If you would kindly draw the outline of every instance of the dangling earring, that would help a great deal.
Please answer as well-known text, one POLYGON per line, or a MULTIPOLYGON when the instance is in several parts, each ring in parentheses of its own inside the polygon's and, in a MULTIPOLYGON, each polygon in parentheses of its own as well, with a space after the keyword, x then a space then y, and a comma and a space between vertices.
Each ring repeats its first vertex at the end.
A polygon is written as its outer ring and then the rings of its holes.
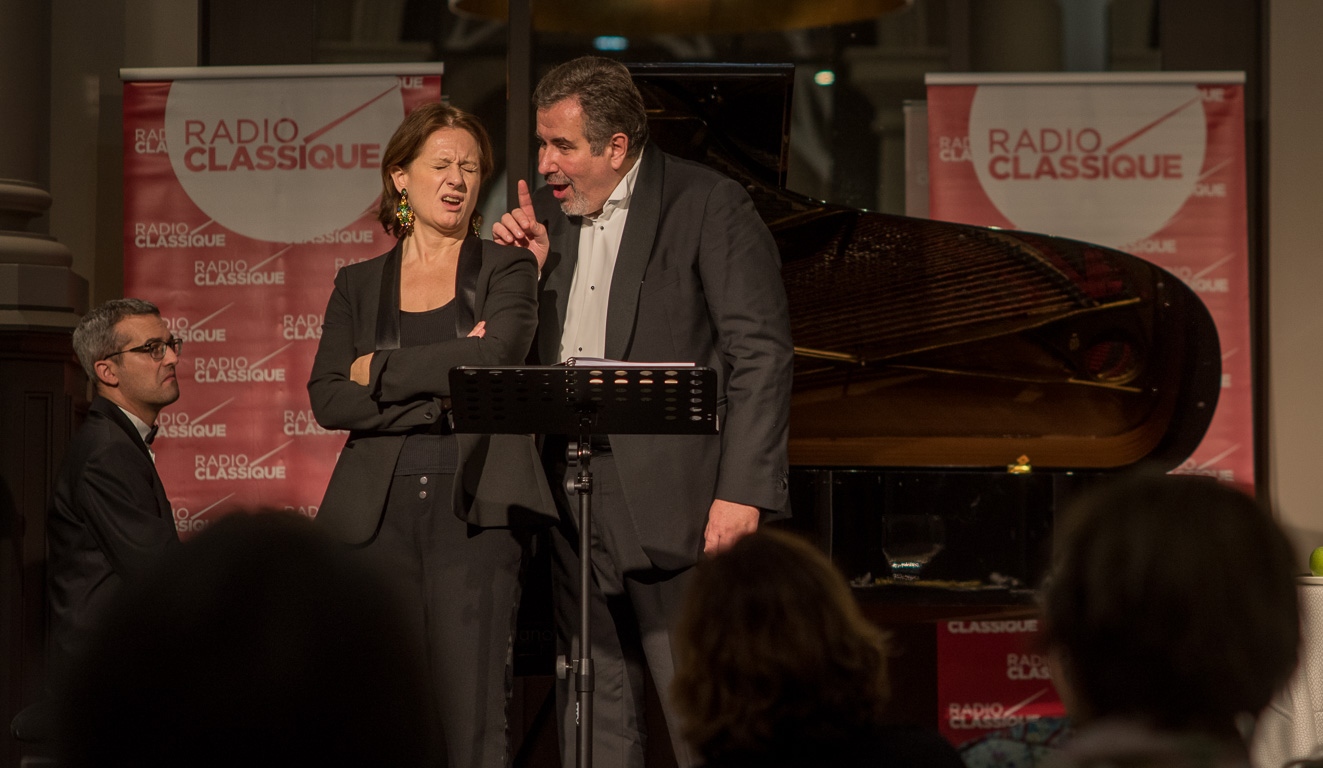
POLYGON ((401 236, 409 234, 413 226, 415 218, 414 212, 410 205, 407 192, 407 188, 400 190, 401 196, 395 211, 395 217, 401 231, 401 236))
POLYGON ((471 218, 471 229, 474 235, 481 235, 481 227, 483 219, 480 213, 475 212, 471 218))

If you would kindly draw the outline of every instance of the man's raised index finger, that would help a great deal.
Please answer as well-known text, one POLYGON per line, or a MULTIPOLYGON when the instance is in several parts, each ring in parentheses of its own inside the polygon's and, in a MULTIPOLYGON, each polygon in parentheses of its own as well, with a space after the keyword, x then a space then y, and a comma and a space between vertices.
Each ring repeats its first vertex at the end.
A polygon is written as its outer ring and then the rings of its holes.
POLYGON ((518 181, 518 199, 520 208, 526 210, 530 215, 533 215, 533 207, 530 192, 526 181, 522 179, 518 181))

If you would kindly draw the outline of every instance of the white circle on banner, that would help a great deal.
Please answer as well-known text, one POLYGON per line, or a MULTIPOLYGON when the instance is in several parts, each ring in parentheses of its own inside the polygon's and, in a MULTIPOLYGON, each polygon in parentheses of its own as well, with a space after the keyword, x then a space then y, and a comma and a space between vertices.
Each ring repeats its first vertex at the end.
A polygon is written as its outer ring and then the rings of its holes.
POLYGON ((184 191, 205 214, 229 230, 251 238, 276 242, 298 242, 348 226, 371 207, 381 192, 380 163, 386 144, 405 114, 398 80, 393 77, 214 80, 183 80, 172 83, 165 111, 165 131, 171 165, 184 191))
POLYGON ((972 160, 983 189, 1000 212, 1018 229, 1056 235, 1119 248, 1150 236, 1162 229, 1191 196, 1203 167, 1208 129, 1198 87, 1191 85, 1093 85, 1071 86, 979 85, 971 106, 969 130, 972 160))

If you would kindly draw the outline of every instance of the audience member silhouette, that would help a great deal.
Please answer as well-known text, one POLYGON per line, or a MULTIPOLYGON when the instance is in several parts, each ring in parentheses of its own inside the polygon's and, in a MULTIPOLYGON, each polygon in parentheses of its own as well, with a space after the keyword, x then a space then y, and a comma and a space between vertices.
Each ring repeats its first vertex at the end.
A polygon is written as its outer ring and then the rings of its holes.
POLYGON ((154 572, 116 599, 75 677, 64 722, 64 765, 160 768, 186 766, 407 766, 444 764, 444 751, 429 726, 421 648, 409 646, 398 601, 380 579, 307 520, 287 513, 268 512, 227 516, 170 554, 154 572))
POLYGON ((909 766, 963 767, 957 752, 934 731, 887 725, 882 720, 888 692, 886 635, 862 616, 843 576, 819 550, 795 536, 775 530, 761 530, 738 541, 727 551, 699 565, 677 631, 677 672, 671 693, 685 723, 683 733, 708 768, 797 768, 875 766, 902 768, 909 766))
POLYGON ((1262 710, 1295 668, 1299 631, 1292 550, 1269 512, 1243 493, 1206 478, 1139 474, 1081 496, 1062 516, 1051 570, 1043 588, 1044 637, 1058 687, 1077 732, 1059 756, 1064 766, 1244 766, 1249 760, 1237 722, 1262 710))

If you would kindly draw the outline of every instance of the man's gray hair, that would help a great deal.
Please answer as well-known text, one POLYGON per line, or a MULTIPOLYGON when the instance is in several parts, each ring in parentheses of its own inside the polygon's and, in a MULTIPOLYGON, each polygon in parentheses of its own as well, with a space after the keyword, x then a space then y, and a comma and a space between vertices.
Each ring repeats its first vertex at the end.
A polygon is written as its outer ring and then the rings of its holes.
POLYGON ((647 118, 642 97, 627 67, 622 64, 602 57, 584 56, 557 66, 541 79, 534 92, 533 100, 536 110, 544 110, 568 98, 576 98, 582 111, 584 132, 593 155, 601 155, 610 139, 615 133, 624 133, 629 140, 627 157, 636 159, 648 140, 647 118))
POLYGON ((134 298, 122 298, 108 301, 88 311, 82 318, 73 333, 72 344, 78 359, 89 379, 96 382, 95 363, 119 351, 125 341, 115 329, 118 323, 127 317, 147 315, 160 316, 159 308, 150 302, 134 298))

